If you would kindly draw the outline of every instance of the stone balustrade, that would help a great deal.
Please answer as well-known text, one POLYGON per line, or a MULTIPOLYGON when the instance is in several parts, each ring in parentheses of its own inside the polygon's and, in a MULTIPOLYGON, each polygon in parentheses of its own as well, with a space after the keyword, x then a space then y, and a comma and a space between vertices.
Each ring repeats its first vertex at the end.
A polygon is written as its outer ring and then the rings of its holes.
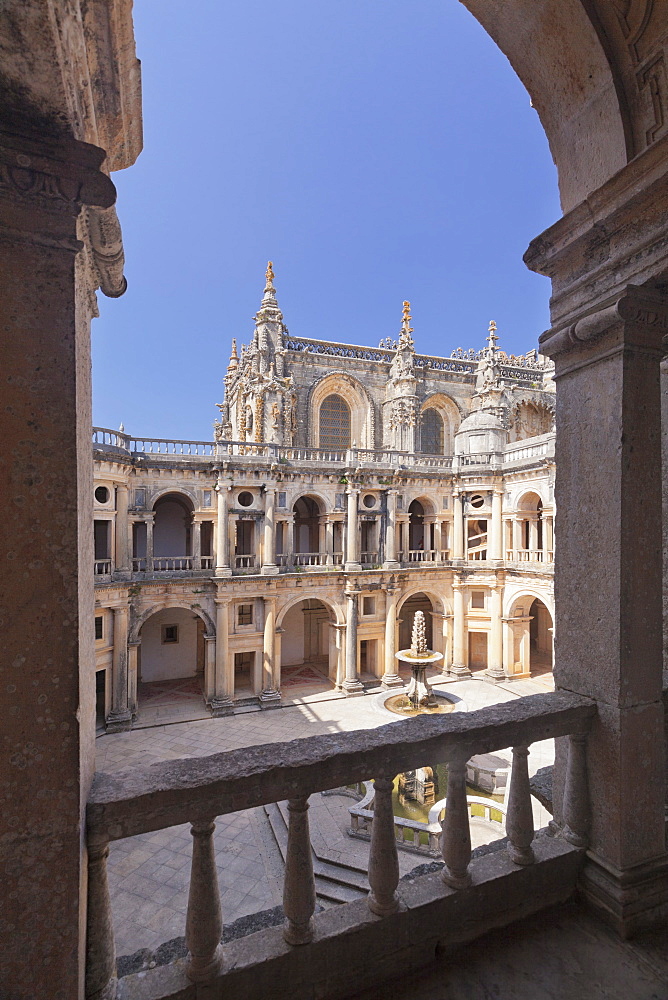
POLYGON ((221 995, 307 997, 321 979, 318 996, 333 996, 362 961, 378 966, 380 976, 392 975, 399 940, 420 938, 430 947, 463 938, 453 930, 452 896, 458 897, 456 925, 466 924, 471 937, 502 923, 568 897, 573 890, 587 843, 589 821, 585 739, 596 709, 590 699, 562 692, 529 697, 467 714, 424 717, 389 724, 371 731, 334 734, 189 759, 162 762, 113 774, 96 773, 87 809, 87 831, 89 846, 88 999, 112 995, 115 979, 115 954, 106 869, 108 842, 189 822, 193 833, 191 878, 186 924, 187 962, 151 969, 123 980, 124 1000, 142 997, 195 999, 204 983, 221 995), (213 847, 215 817, 287 798, 290 807, 284 891, 285 924, 281 933, 274 928, 253 935, 251 940, 221 949, 222 920, 213 847), (308 824, 308 796, 316 792, 366 780, 374 775, 375 805, 371 829, 368 897, 314 917, 315 893, 308 824), (448 763, 449 781, 439 849, 444 863, 441 874, 415 877, 398 893, 399 873, 391 790, 395 774, 422 766, 425 761, 448 763), (487 858, 471 858, 465 762, 475 754, 490 752, 513 746, 513 776, 507 808, 508 850, 487 858), (564 836, 534 838, 527 765, 528 747, 537 740, 570 736, 563 806, 564 836), (345 970, 327 963, 328 950, 341 934, 356 941, 356 950, 345 970), (374 929, 374 921, 392 915, 379 936, 374 929), (299 968, 309 968, 308 982, 299 979, 299 968))

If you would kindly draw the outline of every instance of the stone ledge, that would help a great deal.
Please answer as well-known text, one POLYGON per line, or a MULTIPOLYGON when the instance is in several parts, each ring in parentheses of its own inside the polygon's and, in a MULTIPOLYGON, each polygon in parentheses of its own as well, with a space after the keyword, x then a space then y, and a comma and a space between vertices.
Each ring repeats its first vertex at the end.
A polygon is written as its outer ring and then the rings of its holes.
MULTIPOLYGON (((462 945, 495 928, 501 928, 571 897, 585 855, 559 839, 540 837, 533 843, 538 863, 522 868, 513 864, 503 850, 479 858, 471 863, 472 886, 457 891, 445 887, 437 872, 403 880, 399 886, 401 911, 383 919, 371 914, 365 900, 327 910, 315 916, 315 939, 311 944, 292 948, 284 942, 281 927, 271 927, 230 943, 225 950, 224 974, 211 986, 211 996, 232 996, 237 1000, 314 1000, 339 1000, 361 990, 433 962, 438 951, 462 945)), ((184 959, 125 977, 119 984, 118 1000, 196 1000, 197 988, 186 977, 184 959)))

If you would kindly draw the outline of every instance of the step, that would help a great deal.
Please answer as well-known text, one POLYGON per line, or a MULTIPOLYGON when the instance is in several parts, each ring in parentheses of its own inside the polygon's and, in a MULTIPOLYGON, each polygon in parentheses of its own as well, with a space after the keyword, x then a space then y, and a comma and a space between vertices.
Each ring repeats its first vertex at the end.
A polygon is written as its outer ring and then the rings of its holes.
MULTIPOLYGON (((340 866, 323 862, 315 858, 313 866, 317 897, 336 903, 350 902, 365 897, 368 893, 368 885, 365 878, 359 873, 340 866)), ((278 805, 272 802, 263 807, 284 862, 287 854, 288 829, 285 819, 278 805)))

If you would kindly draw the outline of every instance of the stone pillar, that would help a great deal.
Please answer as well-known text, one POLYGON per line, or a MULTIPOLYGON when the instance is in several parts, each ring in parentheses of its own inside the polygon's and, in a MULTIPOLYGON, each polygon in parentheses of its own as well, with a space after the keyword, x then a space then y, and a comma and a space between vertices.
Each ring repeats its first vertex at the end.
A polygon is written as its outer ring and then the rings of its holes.
POLYGON ((539 554, 538 547, 538 522, 537 515, 534 514, 529 521, 529 549, 531 553, 530 558, 536 560, 539 554))
POLYGON ((545 561, 552 561, 554 554, 554 516, 549 516, 545 519, 544 530, 544 543, 545 561))
POLYGON ((489 596, 490 627, 489 642, 488 668, 486 672, 487 678, 497 682, 505 680, 505 673, 503 667, 503 630, 502 607, 502 586, 498 584, 489 588, 489 596))
POLYGON ((113 642, 112 665, 112 710, 107 721, 107 732, 113 732, 125 731, 131 729, 131 714, 128 703, 128 620, 129 612, 127 607, 113 608, 113 642))
POLYGON ((216 648, 216 636, 205 633, 204 637, 205 647, 205 669, 204 674, 205 700, 207 704, 211 704, 215 697, 216 648))
POLYGON ((276 602, 276 597, 264 598, 264 627, 261 691, 259 698, 263 708, 271 708, 280 707, 281 699, 280 693, 274 688, 274 667, 275 645, 276 615, 275 616, 276 602))
POLYGON ((514 558, 516 561, 520 559, 519 552, 524 549, 523 528, 523 522, 521 518, 517 517, 513 523, 513 538, 514 558))
POLYGON ((217 495, 216 553, 216 562, 215 577, 227 577, 231 575, 228 523, 228 491, 226 485, 219 480, 216 487, 217 495))
POLYGON ((262 567, 261 571, 262 575, 274 575, 278 574, 278 566, 276 565, 275 548, 275 523, 274 519, 275 503, 275 491, 273 487, 268 487, 265 494, 265 513, 264 534, 263 557, 262 567))
MULTIPOLYGON (((668 298, 630 286, 613 305, 542 337, 543 351, 555 360, 557 389, 556 506, 562 521, 555 571, 556 687, 595 698, 598 712, 587 743, 587 764, 592 803, 591 841, 581 882, 586 896, 624 935, 664 914, 668 903, 668 860, 665 847, 665 808, 664 709, 662 699, 662 532, 660 363, 662 338, 668 331, 668 298), (605 544, 600 544, 600 504, 606 507, 605 544)), ((554 772, 557 801, 564 782, 564 761, 558 757, 554 772)))
POLYGON ((384 650, 385 655, 384 672, 380 685, 385 689, 404 686, 398 671, 398 663, 396 656, 397 602, 400 590, 394 587, 386 587, 385 633, 384 650))
POLYGON ((457 491, 453 493, 453 544, 452 559, 460 561, 464 559, 464 530, 462 494, 457 491))
POLYGON ((216 639, 214 692, 210 702, 214 717, 229 714, 232 709, 234 701, 234 659, 229 650, 229 598, 216 598, 216 639))
POLYGON ((146 572, 153 572, 153 562, 154 558, 153 551, 154 547, 153 540, 154 514, 152 512, 146 519, 146 572))
POLYGON ((345 673, 342 689, 347 696, 354 696, 363 694, 363 686, 359 680, 358 673, 357 629, 358 613, 358 597, 360 590, 346 590, 345 595, 347 600, 346 617, 346 635, 345 650, 346 654, 345 673))
POLYGON ((468 667, 468 658, 466 644, 467 638, 465 601, 466 597, 466 588, 458 576, 453 581, 453 659, 451 671, 456 677, 463 677, 470 676, 470 671, 468 667))
POLYGON ((385 560, 383 565, 383 569, 392 570, 398 569, 396 536, 397 532, 396 505, 397 490, 387 490, 387 515, 385 539, 385 560))
POLYGON ((128 518, 128 487, 124 484, 118 484, 116 488, 116 511, 114 567, 114 579, 130 579, 130 559, 128 529, 129 525, 128 518))
POLYGON ((334 559, 333 555, 334 551, 334 525, 332 520, 328 517, 325 523, 325 535, 326 565, 329 566, 333 565, 334 559))
POLYGON ((137 689, 138 681, 138 655, 141 644, 141 639, 128 640, 128 707, 133 717, 137 715, 138 705, 137 689))
POLYGON ((193 570, 201 570, 201 520, 193 520, 192 525, 192 545, 191 549, 192 557, 192 566, 193 570))
POLYGON ((489 558, 494 561, 500 562, 504 559, 503 550, 503 532, 502 509, 503 491, 499 488, 495 488, 492 495, 492 508, 491 529, 489 558))
POLYGON ((361 570, 359 559, 358 498, 359 490, 352 488, 348 488, 347 493, 346 547, 345 568, 345 572, 353 572, 361 570))

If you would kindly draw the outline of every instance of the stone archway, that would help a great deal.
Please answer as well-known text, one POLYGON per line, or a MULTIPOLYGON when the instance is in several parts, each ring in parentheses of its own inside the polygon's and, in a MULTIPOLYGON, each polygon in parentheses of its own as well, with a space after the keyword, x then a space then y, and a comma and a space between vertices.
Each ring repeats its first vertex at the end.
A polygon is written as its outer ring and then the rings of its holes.
POLYGON ((336 608, 324 599, 313 597, 295 600, 286 606, 278 616, 277 634, 279 640, 275 654, 278 660, 279 672, 279 685, 284 702, 304 697, 309 694, 332 689, 340 679, 341 647, 342 637, 338 625, 336 608))
POLYGON ((548 606, 544 595, 534 592, 524 592, 516 595, 511 599, 504 618, 504 663, 507 676, 516 678, 521 677, 538 676, 551 673, 553 660, 553 611, 548 606))

